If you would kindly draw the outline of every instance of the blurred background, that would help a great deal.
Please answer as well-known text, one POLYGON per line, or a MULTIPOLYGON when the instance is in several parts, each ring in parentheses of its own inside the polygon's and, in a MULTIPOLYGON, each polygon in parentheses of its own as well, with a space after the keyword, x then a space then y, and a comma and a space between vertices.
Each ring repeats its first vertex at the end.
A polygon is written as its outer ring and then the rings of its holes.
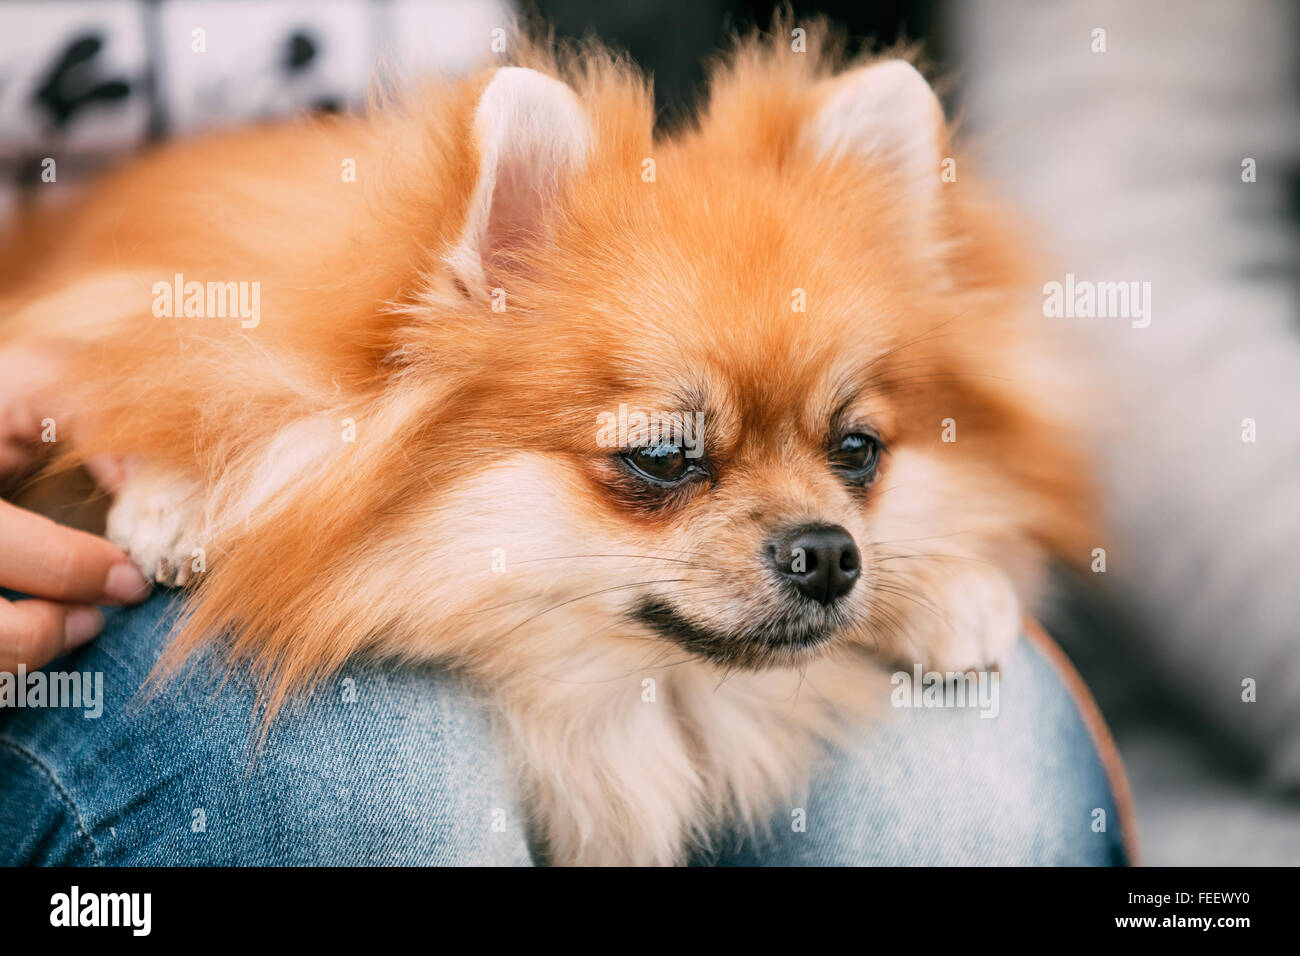
MULTIPOLYGON (((1095 403, 1104 433, 1092 436, 1108 513, 1104 569, 1067 584, 1047 625, 1084 673, 1116 735, 1133 784, 1145 862, 1153 864, 1300 864, 1300 280, 1300 6, 1280 0, 1096 2, 1007 0, 794 3, 794 19, 826 13, 867 49, 920 40, 958 130, 961 162, 1028 213, 1045 249, 1045 281, 1151 282, 1150 325, 1142 329, 1123 319, 1048 319, 1071 327, 1082 361, 1094 363, 1095 403)), ((506 0, 11 0, 0 3, 0 221, 26 203, 46 202, 155 140, 307 110, 338 112, 362 105, 373 69, 466 71, 491 62, 493 30, 508 26, 520 9, 506 0)), ((774 4, 697 0, 548 0, 524 7, 568 36, 594 35, 627 51, 654 75, 662 125, 679 122, 702 93, 707 60, 734 31, 770 23, 774 4)))

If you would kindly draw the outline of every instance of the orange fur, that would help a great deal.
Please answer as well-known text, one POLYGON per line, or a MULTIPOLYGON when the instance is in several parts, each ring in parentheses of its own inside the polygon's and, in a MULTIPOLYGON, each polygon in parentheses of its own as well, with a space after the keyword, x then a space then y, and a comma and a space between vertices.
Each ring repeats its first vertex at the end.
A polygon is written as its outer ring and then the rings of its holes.
POLYGON ((223 633, 232 661, 265 677, 271 710, 357 653, 436 659, 469 669, 493 696, 554 859, 571 862, 675 862, 723 818, 755 823, 802 778, 821 740, 847 715, 869 709, 871 661, 916 656, 937 662, 1004 579, 1032 603, 1048 554, 1080 562, 1088 552, 1087 485, 1058 355, 1025 311, 1026 253, 1002 210, 964 177, 943 186, 933 228, 920 228, 891 171, 867 160, 831 160, 808 147, 803 131, 848 65, 817 30, 808 54, 792 55, 783 41, 749 40, 719 69, 699 121, 670 139, 654 139, 652 95, 635 69, 599 51, 558 58, 542 46, 526 47, 518 63, 567 81, 594 130, 584 165, 558 192, 543 235, 527 235, 491 267, 508 300, 505 314, 464 290, 443 262, 465 227, 479 164, 474 109, 493 74, 432 84, 363 118, 316 120, 213 136, 164 148, 105 179, 81 204, 30 228, 11 253, 0 290, 3 337, 56 344, 65 355, 77 426, 70 461, 106 451, 194 481, 211 568, 195 579, 166 667, 223 633), (775 520, 835 520, 855 534, 868 573, 830 647, 774 656, 714 694, 725 668, 692 658, 627 616, 629 601, 656 593, 684 602, 699 623, 723 629, 768 616, 776 599, 754 557, 775 520), (596 417, 617 407, 678 408, 700 401, 715 482, 663 507, 634 501, 596 438, 596 417), (198 280, 261 282, 262 320, 253 330, 226 319, 154 317, 149 286, 176 273, 198 280), (848 491, 824 463, 827 423, 855 388, 850 414, 872 423, 889 449, 880 479, 863 493, 848 491), (659 679, 665 703, 647 709, 640 697, 645 677, 659 679), (805 674, 818 690, 792 706, 789 696, 805 674), (622 766, 620 748, 640 749, 639 769, 622 766), (302 447, 302 466, 267 476, 302 447), (357 183, 340 181, 343 160, 356 160, 357 183), (958 423, 955 444, 939 440, 946 418, 958 423), (805 290, 807 312, 791 311, 793 289, 805 290), (640 178, 644 158, 655 159, 655 182, 640 178), (490 570, 498 547, 509 570, 490 570))

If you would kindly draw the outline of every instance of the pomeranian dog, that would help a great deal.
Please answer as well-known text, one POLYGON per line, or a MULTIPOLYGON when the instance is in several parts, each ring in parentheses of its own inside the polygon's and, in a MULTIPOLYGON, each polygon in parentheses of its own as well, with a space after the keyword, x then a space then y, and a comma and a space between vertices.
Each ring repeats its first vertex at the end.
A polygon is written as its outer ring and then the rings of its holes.
POLYGON ((715 70, 700 114, 674 135, 656 138, 649 82, 622 58, 525 43, 509 64, 460 81, 435 81, 359 115, 252 129, 169 145, 108 177, 75 206, 25 226, 7 265, 3 338, 59 352, 74 431, 58 448, 65 465, 108 453, 127 462, 106 530, 157 581, 191 590, 161 672, 212 641, 265 682, 269 712, 358 654, 439 661, 469 673, 490 700, 546 858, 568 864, 675 864, 723 827, 757 827, 802 788, 824 744, 880 705, 880 662, 915 661, 946 671, 991 666, 1015 639, 1053 556, 1076 562, 1089 546, 1085 442, 1071 422, 1065 365, 1045 334, 1025 247, 1000 206, 977 191, 952 157, 941 105, 920 72, 903 59, 849 61, 819 27, 801 48, 786 31, 744 40, 715 70))

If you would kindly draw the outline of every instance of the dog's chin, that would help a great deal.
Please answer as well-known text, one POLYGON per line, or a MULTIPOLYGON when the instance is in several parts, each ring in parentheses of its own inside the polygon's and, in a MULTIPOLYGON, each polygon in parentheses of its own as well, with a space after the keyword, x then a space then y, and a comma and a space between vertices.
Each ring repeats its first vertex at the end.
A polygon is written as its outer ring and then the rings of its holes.
POLYGON ((693 622, 664 599, 650 597, 640 602, 631 612, 632 618, 659 636, 675 643, 696 656, 713 663, 732 668, 761 669, 770 667, 796 665, 817 656, 834 642, 837 628, 824 622, 810 622, 797 619, 772 619, 751 627, 725 631, 712 629, 693 622))

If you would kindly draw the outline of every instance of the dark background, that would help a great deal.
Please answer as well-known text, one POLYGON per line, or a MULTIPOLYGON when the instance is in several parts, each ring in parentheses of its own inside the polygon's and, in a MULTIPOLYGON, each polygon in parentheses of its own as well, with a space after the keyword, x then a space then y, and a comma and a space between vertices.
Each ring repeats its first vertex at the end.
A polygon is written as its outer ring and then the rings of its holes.
POLYGON ((792 9, 796 18, 825 15, 852 35, 852 49, 887 47, 900 40, 924 40, 928 57, 942 66, 946 61, 935 26, 938 3, 933 0, 884 0, 880 2, 821 2, 789 5, 729 0, 632 0, 616 3, 605 0, 543 0, 532 7, 559 35, 579 38, 592 35, 630 53, 635 60, 654 75, 656 95, 662 121, 670 122, 685 112, 700 94, 706 61, 734 32, 769 26, 777 9, 792 9))

